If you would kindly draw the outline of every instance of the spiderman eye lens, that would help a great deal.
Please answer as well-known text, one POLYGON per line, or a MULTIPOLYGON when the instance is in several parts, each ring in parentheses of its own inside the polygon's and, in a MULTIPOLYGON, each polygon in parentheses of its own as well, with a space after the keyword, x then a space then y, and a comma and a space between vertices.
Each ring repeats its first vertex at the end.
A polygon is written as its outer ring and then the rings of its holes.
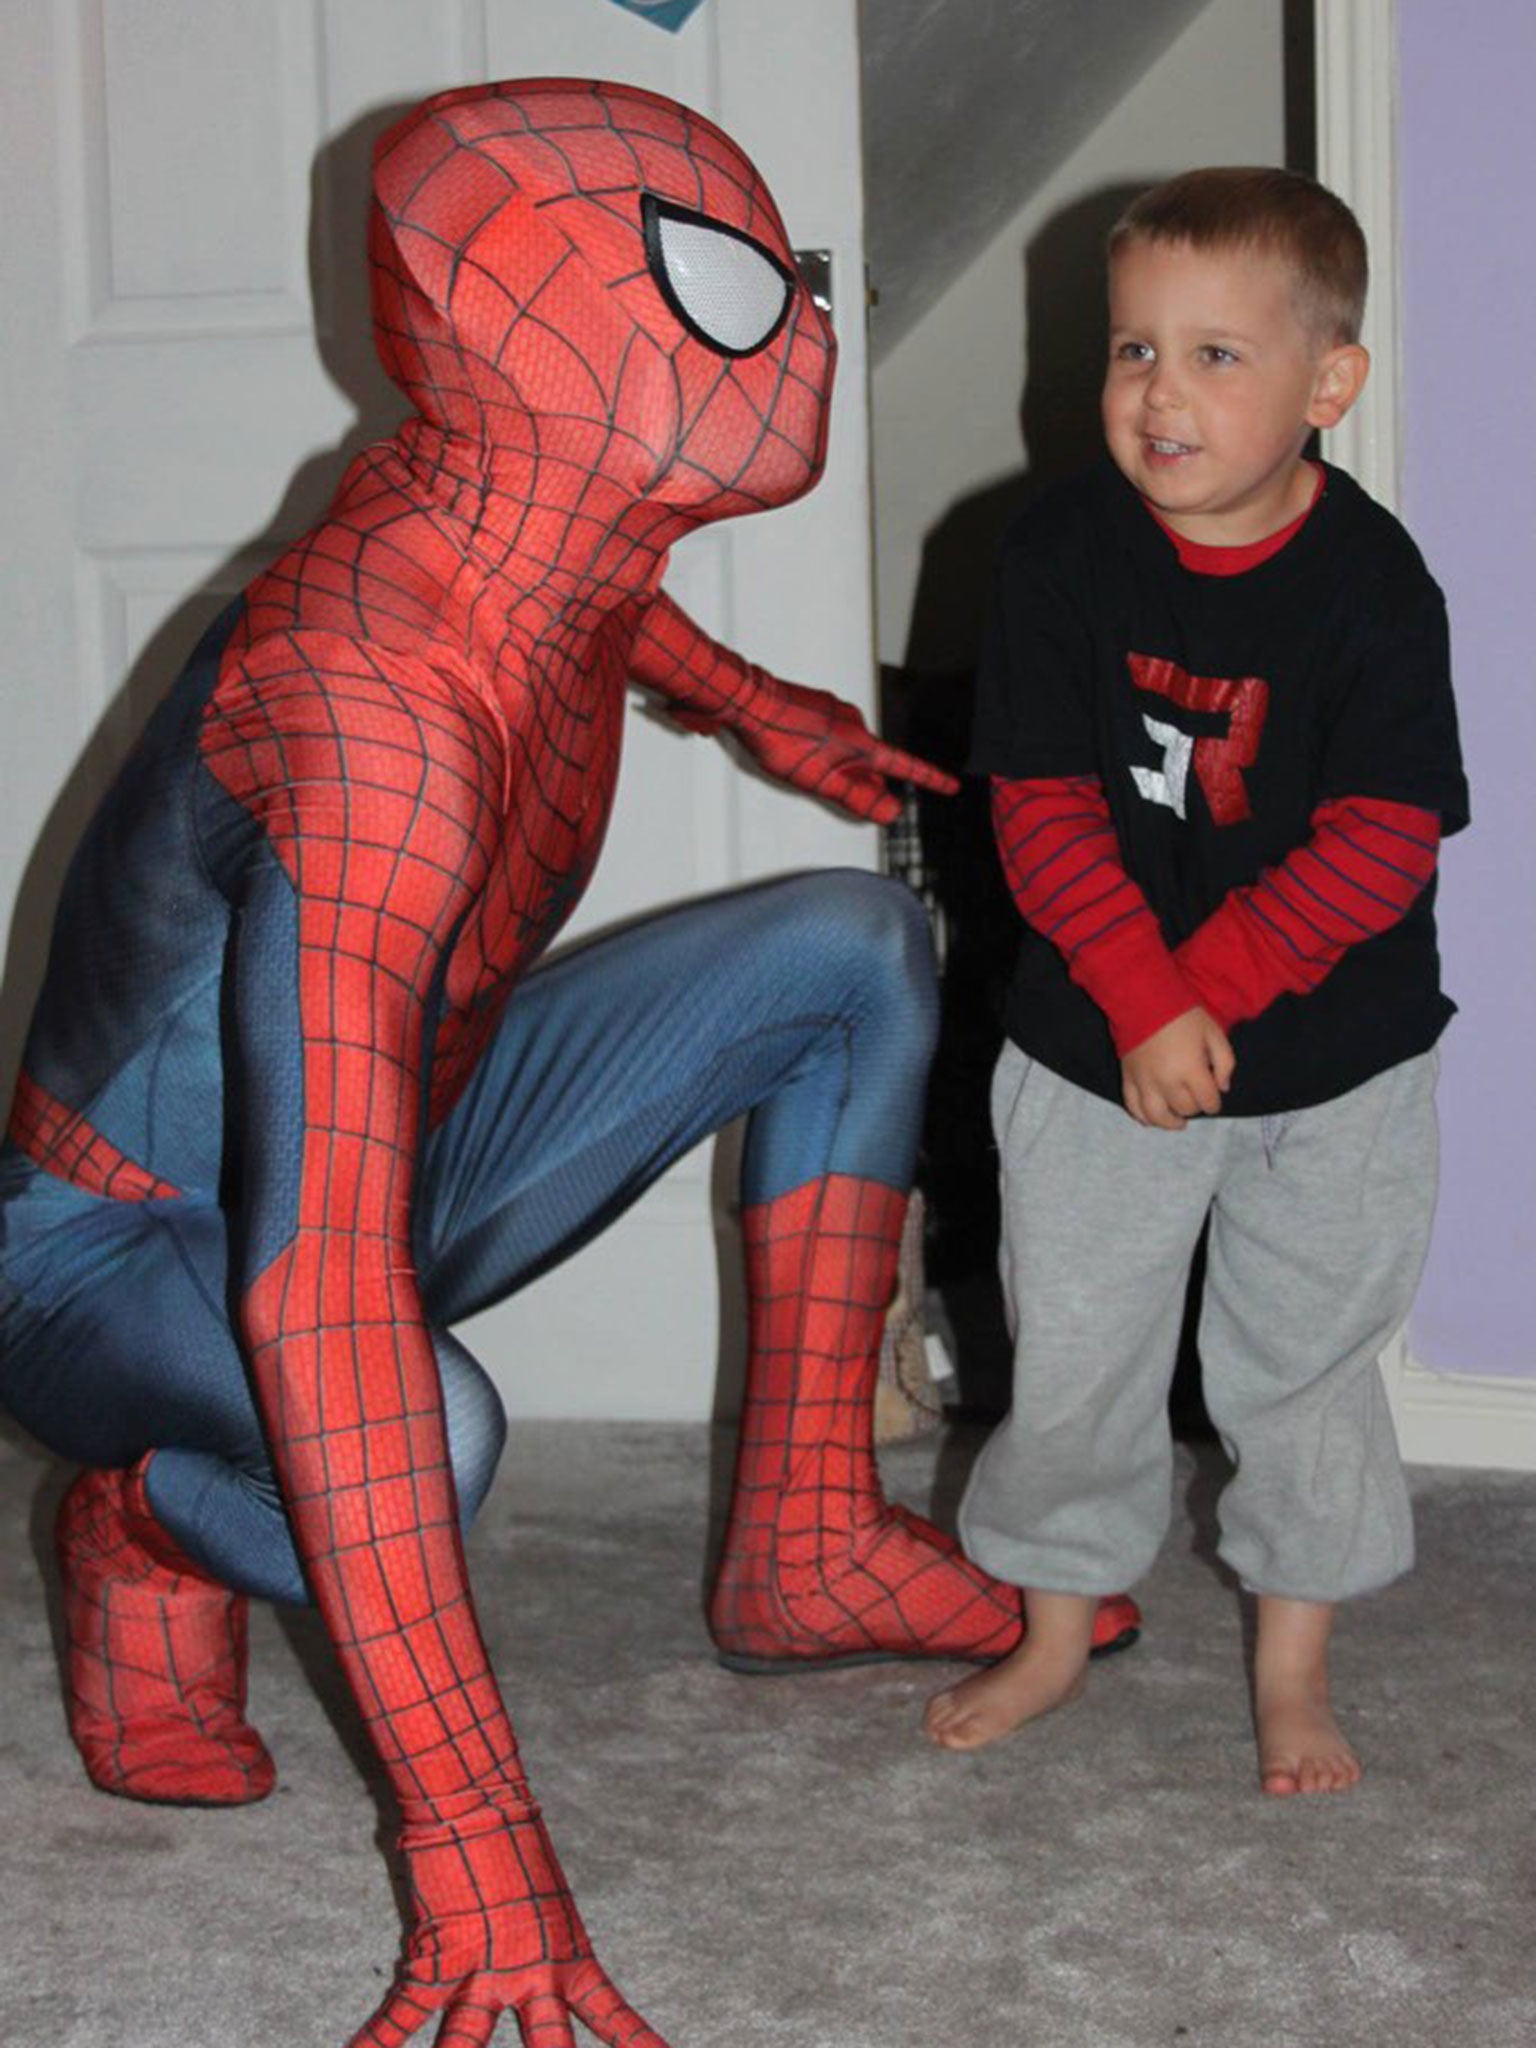
POLYGON ((641 200, 648 265, 664 299, 683 325, 710 349, 727 356, 742 356, 761 350, 783 326, 795 292, 793 273, 759 243, 735 230, 646 194, 641 200))

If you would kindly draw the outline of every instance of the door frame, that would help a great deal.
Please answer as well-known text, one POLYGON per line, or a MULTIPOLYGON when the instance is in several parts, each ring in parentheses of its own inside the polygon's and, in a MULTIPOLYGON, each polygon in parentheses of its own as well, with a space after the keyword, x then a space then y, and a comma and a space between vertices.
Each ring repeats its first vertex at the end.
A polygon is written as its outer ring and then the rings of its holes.
MULTIPOLYGON (((1396 0, 1314 0, 1318 177, 1352 206, 1367 236, 1373 280, 1363 338, 1372 355, 1372 372, 1360 401, 1339 428, 1325 436, 1325 453, 1390 510, 1401 511, 1404 436, 1399 241, 1399 185, 1396 142, 1397 90, 1396 0)), ((1396 1432, 1406 1462, 1524 1471, 1536 1471, 1536 1385, 1511 1378, 1433 1371, 1414 1357, 1409 1329, 1394 1337, 1379 1361, 1396 1432)))
POLYGON ((1360 399, 1343 422, 1324 437, 1324 452, 1392 512, 1401 510, 1403 428, 1398 234, 1396 0, 1314 0, 1317 175, 1320 182, 1346 200, 1360 221, 1370 251, 1371 283, 1362 338, 1372 357, 1372 371, 1360 399))

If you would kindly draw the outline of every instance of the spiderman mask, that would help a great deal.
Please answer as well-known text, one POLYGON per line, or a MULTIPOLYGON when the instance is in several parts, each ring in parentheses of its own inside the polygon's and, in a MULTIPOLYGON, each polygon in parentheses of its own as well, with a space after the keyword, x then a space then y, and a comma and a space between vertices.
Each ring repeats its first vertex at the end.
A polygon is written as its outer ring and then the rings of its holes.
POLYGON ((507 473, 511 487, 537 452, 696 523, 779 505, 807 491, 822 471, 835 348, 830 329, 798 277, 782 221, 759 175, 732 142, 703 118, 634 88, 560 80, 457 90, 430 100, 383 138, 377 156, 371 237, 376 329, 384 364, 427 422, 478 450, 487 471, 507 473))

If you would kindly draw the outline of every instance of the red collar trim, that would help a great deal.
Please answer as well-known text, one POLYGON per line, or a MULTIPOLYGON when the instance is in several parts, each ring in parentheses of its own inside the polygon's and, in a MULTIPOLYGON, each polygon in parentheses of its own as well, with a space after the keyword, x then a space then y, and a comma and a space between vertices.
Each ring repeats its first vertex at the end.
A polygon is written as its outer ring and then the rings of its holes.
POLYGON ((1174 543, 1181 566, 1195 573, 1217 576, 1232 576, 1244 573, 1274 556, 1300 531, 1322 494, 1326 479, 1322 467, 1313 463, 1314 485, 1311 499, 1300 515, 1283 528, 1252 543, 1225 545, 1198 543, 1178 534, 1148 505, 1153 518, 1174 543))

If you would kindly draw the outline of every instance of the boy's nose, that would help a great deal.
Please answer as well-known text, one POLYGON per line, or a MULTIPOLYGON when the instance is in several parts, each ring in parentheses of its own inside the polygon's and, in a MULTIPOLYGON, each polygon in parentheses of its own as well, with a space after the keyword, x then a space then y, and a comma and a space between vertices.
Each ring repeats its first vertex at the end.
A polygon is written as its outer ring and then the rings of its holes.
POLYGON ((1147 403, 1155 410, 1162 411, 1180 408, 1184 403, 1183 394, 1176 381, 1165 371, 1159 370, 1151 380, 1147 388, 1147 403))

